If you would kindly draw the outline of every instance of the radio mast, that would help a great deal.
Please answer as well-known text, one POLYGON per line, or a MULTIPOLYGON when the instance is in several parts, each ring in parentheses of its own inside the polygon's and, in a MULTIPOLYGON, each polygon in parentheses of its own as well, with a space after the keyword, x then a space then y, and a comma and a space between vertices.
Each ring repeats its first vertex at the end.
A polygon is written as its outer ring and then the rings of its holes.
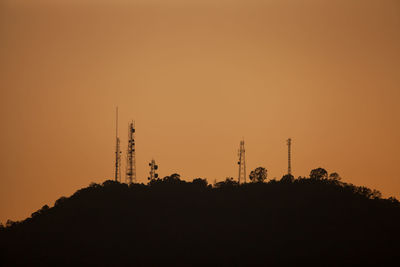
POLYGON ((120 144, 120 140, 118 136, 118 107, 116 107, 116 140, 115 159, 115 173, 114 178, 116 182, 121 181, 121 155, 120 144))
POLYGON ((242 182, 246 183, 246 170, 245 153, 244 140, 243 140, 241 141, 240 142, 240 147, 238 153, 239 158, 238 163, 239 167, 238 174, 238 180, 239 184, 242 182))
POLYGON ((287 141, 288 151, 288 175, 291 175, 291 141, 292 141, 290 137, 287 141))
POLYGON ((153 160, 149 163, 150 169, 150 173, 149 171, 150 176, 148 178, 149 181, 151 181, 157 178, 158 178, 158 173, 157 175, 156 171, 158 168, 158 164, 157 166, 154 159, 151 159, 153 160))
POLYGON ((126 183, 131 184, 135 182, 136 182, 136 166, 135 145, 135 125, 133 121, 128 125, 128 143, 127 156, 126 177, 126 183))

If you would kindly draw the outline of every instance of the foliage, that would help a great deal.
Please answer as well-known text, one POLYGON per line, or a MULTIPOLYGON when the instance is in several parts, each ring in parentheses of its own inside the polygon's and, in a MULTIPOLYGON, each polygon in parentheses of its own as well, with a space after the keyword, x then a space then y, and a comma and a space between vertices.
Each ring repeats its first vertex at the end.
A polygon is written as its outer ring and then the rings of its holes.
POLYGON ((32 218, 38 216, 42 214, 44 214, 49 210, 49 206, 48 205, 44 205, 41 209, 33 213, 32 214, 31 216, 32 218))
POLYGON ((163 180, 164 181, 170 183, 174 183, 182 180, 180 180, 180 175, 176 173, 174 173, 169 176, 164 177, 163 180))
POLYGON ((227 177, 224 181, 218 182, 214 185, 214 187, 219 188, 223 188, 237 186, 240 184, 236 181, 235 181, 233 177, 227 177))
POLYGON ((329 174, 329 179, 339 181, 341 180, 341 178, 339 174, 335 172, 329 174))
POLYGON ((292 183, 294 180, 294 176, 290 174, 287 174, 283 176, 280 181, 283 182, 288 183, 292 183))
POLYGON ((249 177, 252 182, 256 182, 260 183, 264 182, 267 178, 267 170, 265 168, 261 167, 258 167, 250 173, 249 177))
POLYGON ((321 168, 319 168, 311 170, 310 174, 310 178, 313 179, 319 180, 323 179, 327 179, 328 175, 328 173, 325 169, 321 168))
POLYGON ((192 183, 194 185, 200 188, 206 188, 208 187, 208 183, 206 179, 198 178, 197 178, 193 180, 192 183))
POLYGON ((63 204, 68 199, 64 196, 61 197, 55 201, 55 202, 54 206, 58 206, 63 204))

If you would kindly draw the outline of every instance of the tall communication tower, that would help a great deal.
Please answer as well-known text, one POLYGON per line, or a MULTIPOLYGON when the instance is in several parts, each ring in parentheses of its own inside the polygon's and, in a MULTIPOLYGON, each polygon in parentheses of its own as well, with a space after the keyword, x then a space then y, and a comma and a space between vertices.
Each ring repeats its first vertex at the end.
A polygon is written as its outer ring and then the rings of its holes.
POLYGON ((116 182, 121 181, 121 155, 120 144, 120 140, 118 136, 118 106, 116 109, 116 140, 115 159, 115 176, 114 178, 116 182))
POLYGON ((287 141, 288 151, 288 175, 291 175, 291 143, 292 141, 290 137, 287 141))
POLYGON ((238 163, 239 167, 238 174, 238 180, 239 184, 242 182, 246 183, 246 170, 245 153, 244 140, 243 140, 241 141, 240 142, 240 147, 238 153, 239 158, 238 163))
POLYGON ((148 178, 149 181, 151 181, 157 178, 158 178, 158 173, 157 175, 156 171, 158 168, 158 164, 157 166, 154 159, 151 159, 153 160, 149 163, 150 169, 150 173, 149 171, 150 176, 148 178))
POLYGON ((127 155, 126 176, 126 183, 131 184, 136 181, 136 166, 135 145, 135 126, 134 122, 130 122, 128 126, 128 144, 127 155))

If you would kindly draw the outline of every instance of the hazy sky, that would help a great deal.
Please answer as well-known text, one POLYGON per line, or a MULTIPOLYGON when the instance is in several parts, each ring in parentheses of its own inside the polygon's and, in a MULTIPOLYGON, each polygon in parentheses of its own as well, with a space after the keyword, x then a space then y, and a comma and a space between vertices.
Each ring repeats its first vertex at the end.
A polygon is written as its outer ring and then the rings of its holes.
POLYGON ((400 142, 400 0, 306 0, 168 1, 164 0, 140 1, 73 1, 69 0, 45 1, 0 0, 0 107, 1 111, 0 154, 0 221, 23 219, 45 204, 53 205, 54 201, 94 182, 100 183, 113 176, 115 136, 115 106, 119 106, 124 170, 128 120, 135 119, 137 128, 137 165, 139 182, 146 182, 149 162, 153 156, 160 167, 160 177, 176 172, 188 180, 198 177, 207 178, 209 182, 237 175, 237 151, 240 139, 245 138, 248 173, 257 166, 267 167, 269 178, 280 178, 287 170, 286 138, 293 137, 293 172, 296 177, 308 175, 312 168, 323 167, 330 172, 337 171, 345 181, 381 190, 386 197, 393 195, 400 198, 400 178, 398 174, 400 142))

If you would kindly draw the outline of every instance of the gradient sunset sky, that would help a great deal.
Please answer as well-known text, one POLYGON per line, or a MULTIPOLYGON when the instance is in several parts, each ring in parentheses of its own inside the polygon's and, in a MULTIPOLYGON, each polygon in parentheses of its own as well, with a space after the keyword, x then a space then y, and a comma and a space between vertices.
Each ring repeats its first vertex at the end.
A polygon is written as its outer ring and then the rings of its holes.
POLYGON ((338 172, 344 181, 381 190, 385 197, 394 196, 400 199, 400 156, 400 1, 396 0, 223 0, 124 0, 39 0, 0 0, 0 107, 1 111, 0 152, 0 222, 24 219, 45 204, 53 205, 54 201, 94 182, 100 183, 113 176, 115 136, 115 107, 119 106, 124 171, 127 142, 127 125, 130 119, 136 121, 138 182, 147 182, 148 163, 153 157, 159 165, 161 177, 177 172, 187 181, 197 177, 207 178, 210 183, 228 176, 237 177, 237 151, 241 137, 245 138, 248 173, 259 165, 268 168, 268 177, 280 179, 287 169, 286 138, 293 138, 293 173, 295 177, 308 175, 311 169, 319 167, 338 172))

